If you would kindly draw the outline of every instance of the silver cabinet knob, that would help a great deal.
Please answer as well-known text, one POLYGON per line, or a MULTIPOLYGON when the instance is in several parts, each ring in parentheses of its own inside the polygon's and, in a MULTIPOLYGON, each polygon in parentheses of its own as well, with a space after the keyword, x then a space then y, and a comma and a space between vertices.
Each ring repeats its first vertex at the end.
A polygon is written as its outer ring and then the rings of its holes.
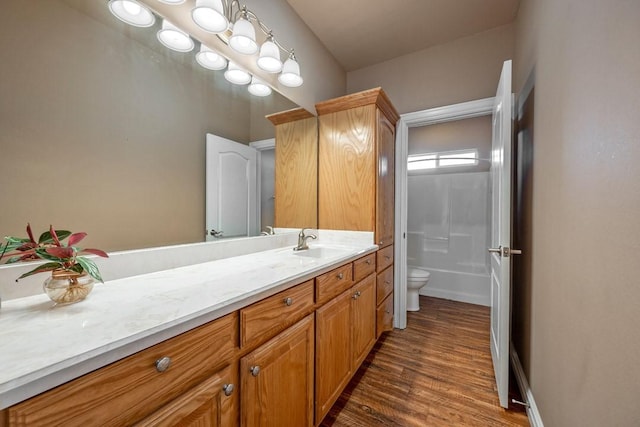
POLYGON ((356 294, 359 298, 361 295, 361 291, 357 291, 356 294))
POLYGON ((255 378, 260 372, 260 367, 257 365, 250 367, 250 372, 255 378))
POLYGON ((288 297, 284 299, 284 302, 286 306, 291 306, 293 303, 293 299, 290 297, 288 297))
POLYGON ((234 389, 234 384, 224 384, 222 388, 223 392, 224 392, 225 396, 229 396, 233 393, 234 389))
POLYGON ((344 274, 343 273, 339 273, 337 276, 337 278, 341 280, 342 279, 344 278, 344 274))
POLYGON ((361 292, 360 291, 356 291, 352 297, 354 300, 360 297, 361 296, 361 292))
POLYGON ((365 261, 367 265, 371 265, 371 261, 372 260, 368 259, 365 261))
POLYGON ((170 367, 171 363, 171 358, 167 356, 164 356, 157 360, 156 359, 155 366, 157 371, 160 372, 164 372, 170 367))

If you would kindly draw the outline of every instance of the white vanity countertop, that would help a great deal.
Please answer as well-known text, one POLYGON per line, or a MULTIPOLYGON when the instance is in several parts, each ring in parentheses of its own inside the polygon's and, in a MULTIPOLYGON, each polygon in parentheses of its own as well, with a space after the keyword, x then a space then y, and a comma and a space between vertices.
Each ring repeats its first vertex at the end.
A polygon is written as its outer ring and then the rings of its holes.
POLYGON ((0 410, 148 347, 262 299, 377 249, 374 244, 359 243, 350 245, 317 245, 326 251, 294 252, 292 246, 110 281, 96 285, 87 299, 76 304, 55 307, 45 294, 4 301, 0 310, 0 410))

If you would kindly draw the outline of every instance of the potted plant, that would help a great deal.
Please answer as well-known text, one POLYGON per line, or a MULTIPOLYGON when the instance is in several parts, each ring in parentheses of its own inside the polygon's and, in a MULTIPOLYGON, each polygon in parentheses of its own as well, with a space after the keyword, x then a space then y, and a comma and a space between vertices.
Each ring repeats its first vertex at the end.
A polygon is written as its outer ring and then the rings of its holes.
POLYGON ((49 231, 42 233, 37 241, 34 238, 30 224, 26 224, 27 238, 5 237, 6 243, 3 247, 0 243, 0 259, 7 257, 6 264, 42 259, 48 261, 21 275, 16 281, 34 274, 45 272, 51 272, 51 276, 45 280, 43 287, 45 292, 54 302, 62 304, 77 302, 83 300, 92 290, 95 281, 104 282, 94 261, 81 255, 92 254, 104 257, 109 257, 104 251, 96 249, 82 249, 76 245, 86 237, 87 233, 81 232, 75 233, 65 230, 55 230, 51 225, 49 231), (67 242, 63 243, 66 238, 67 242))

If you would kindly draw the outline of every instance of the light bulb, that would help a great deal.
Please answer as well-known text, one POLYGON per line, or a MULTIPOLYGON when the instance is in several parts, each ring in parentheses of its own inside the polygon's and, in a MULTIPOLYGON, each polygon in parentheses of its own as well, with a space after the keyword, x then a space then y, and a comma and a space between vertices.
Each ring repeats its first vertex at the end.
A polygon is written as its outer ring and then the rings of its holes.
POLYGON ((225 79, 234 84, 241 85, 248 84, 251 80, 251 75, 246 71, 242 69, 236 64, 233 62, 229 61, 227 70, 224 74, 225 79))
POLYGON ((192 50, 195 45, 192 39, 185 33, 166 20, 163 20, 161 30, 158 30, 157 37, 163 45, 173 50, 180 52, 188 52, 192 50))
POLYGON ((142 10, 142 7, 138 4, 132 1, 123 1, 123 7, 125 11, 131 15, 139 15, 142 10))
POLYGON ((234 23, 232 35, 229 40, 229 46, 239 53, 250 55, 254 54, 259 50, 256 42, 255 29, 251 23, 245 18, 241 17, 234 23))
POLYGON ((151 11, 134 0, 110 0, 108 4, 109 9, 114 16, 120 20, 128 24, 139 27, 151 27, 155 22, 155 17, 151 11))
POLYGON ((278 46, 270 39, 266 40, 260 48, 260 55, 257 61, 257 64, 261 69, 270 73, 279 73, 282 69, 283 65, 280 59, 280 52, 278 46))
POLYGON ((282 73, 278 77, 279 82, 286 86, 291 87, 297 87, 302 85, 303 80, 300 74, 300 70, 299 65, 295 59, 292 55, 290 58, 286 60, 283 66, 282 73))
POLYGON ((225 15, 223 6, 221 0, 196 0, 196 5, 192 12, 192 18, 195 23, 205 31, 213 33, 220 33, 226 31, 229 25, 228 21, 225 15))
POLYGON ((227 60, 219 54, 211 49, 204 45, 201 45, 200 51, 196 55, 196 61, 203 67, 212 70, 220 70, 224 69, 227 65, 227 60))
POLYGON ((248 91, 253 95, 262 97, 270 95, 272 93, 272 89, 265 83, 257 77, 253 76, 251 80, 251 83, 248 87, 248 91))

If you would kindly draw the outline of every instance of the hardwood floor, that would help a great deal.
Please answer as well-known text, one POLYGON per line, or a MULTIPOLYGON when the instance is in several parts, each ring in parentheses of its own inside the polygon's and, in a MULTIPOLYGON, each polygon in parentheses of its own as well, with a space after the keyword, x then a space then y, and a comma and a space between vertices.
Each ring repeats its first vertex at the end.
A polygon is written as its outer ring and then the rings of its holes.
POLYGON ((365 426, 529 426, 525 412, 506 411, 499 406, 489 346, 489 331, 490 313, 489 308, 475 305, 420 296, 421 312, 408 312, 408 327, 404 330, 394 330, 381 338, 322 423, 322 427, 365 426))

